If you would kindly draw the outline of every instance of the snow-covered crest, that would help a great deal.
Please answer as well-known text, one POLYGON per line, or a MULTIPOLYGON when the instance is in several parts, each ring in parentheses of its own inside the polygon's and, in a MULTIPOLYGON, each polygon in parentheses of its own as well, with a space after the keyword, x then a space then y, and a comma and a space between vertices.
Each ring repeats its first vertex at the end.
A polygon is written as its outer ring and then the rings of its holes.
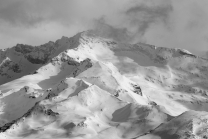
POLYGON ((207 112, 198 112, 201 111, 207 111, 208 89, 207 83, 208 75, 208 61, 192 54, 185 50, 164 48, 146 44, 139 43, 134 45, 130 44, 126 44, 107 38, 98 35, 90 31, 79 33, 72 38, 63 37, 55 42, 50 42, 40 46, 35 47, 20 44, 12 48, 0 51, 1 70, 0 87, 1 92, 0 101, 1 105, 0 122, 0 136, 2 139, 23 138, 86 138, 102 139, 107 137, 113 139, 150 138, 182 138, 187 136, 198 137, 202 137, 206 136, 205 130, 207 126, 206 122, 201 122, 207 120, 207 112), (177 131, 166 135, 166 130, 177 131), (181 126, 175 126, 179 121, 181 126), (10 78, 3 74, 9 74, 10 78), (187 118, 188 122, 182 121, 187 118))

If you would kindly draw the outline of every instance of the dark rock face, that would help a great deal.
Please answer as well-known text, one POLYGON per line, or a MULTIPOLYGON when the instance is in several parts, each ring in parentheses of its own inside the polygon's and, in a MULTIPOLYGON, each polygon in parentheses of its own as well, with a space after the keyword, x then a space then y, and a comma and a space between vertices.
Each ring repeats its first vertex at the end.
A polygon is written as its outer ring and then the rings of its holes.
POLYGON ((182 55, 184 55, 192 57, 197 58, 195 55, 188 53, 185 52, 181 50, 178 50, 178 52, 182 55))
POLYGON ((46 64, 49 60, 51 55, 55 52, 56 48, 55 43, 51 42, 48 43, 37 47, 35 47, 27 45, 19 44, 14 47, 15 51, 20 53, 23 54, 26 59, 30 62, 34 64, 46 64))
POLYGON ((16 121, 14 119, 12 122, 8 123, 1 127, 0 128, 0 133, 3 132, 4 132, 12 126, 16 121))
POLYGON ((46 97, 45 99, 50 99, 58 95, 53 92, 50 92, 46 97))
POLYGON ((67 65, 78 66, 80 65, 80 63, 76 61, 76 60, 70 57, 64 52, 62 54, 57 57, 56 57, 52 59, 51 58, 51 62, 54 66, 55 65, 58 63, 62 62, 66 62, 69 64, 67 65))
POLYGON ((154 60, 154 61, 158 63, 162 63, 165 62, 166 59, 163 57, 159 55, 158 54, 154 60))
POLYGON ((79 127, 87 127, 87 125, 88 124, 84 123, 84 121, 81 122, 76 125, 79 127))
POLYGON ((75 61, 69 60, 68 61, 68 65, 77 66, 79 65, 79 63, 75 61))
POLYGON ((55 116, 59 115, 59 113, 54 112, 50 109, 46 109, 46 108, 41 106, 41 105, 38 104, 38 102, 30 109, 21 117, 12 121, 12 122, 7 123, 1 127, 0 128, 0 133, 3 132, 4 132, 9 129, 11 128, 11 126, 17 123, 19 123, 17 122, 23 118, 30 116, 33 112, 37 112, 37 111, 46 114, 44 115, 55 116))
MULTIPOLYGON (((91 61, 92 60, 88 58, 80 62, 80 65, 84 65, 82 64, 86 63, 85 68, 85 70, 92 67, 93 65, 91 61)), ((73 74, 73 78, 74 77, 78 76, 81 72, 84 72, 80 69, 78 68, 80 67, 76 68, 72 74, 73 74)))
POLYGON ((88 58, 86 59, 80 63, 84 62, 88 62, 87 63, 86 67, 89 68, 91 68, 93 65, 91 61, 92 60, 88 58))
POLYGON ((156 106, 157 106, 157 103, 153 102, 155 101, 151 101, 150 100, 149 105, 156 106))
POLYGON ((14 71, 16 73, 20 73, 21 71, 21 70, 18 64, 15 64, 11 66, 10 69, 14 71))
POLYGON ((5 61, 0 64, 0 75, 3 76, 7 76, 8 78, 12 78, 11 77, 8 73, 8 71, 10 71, 16 73, 20 73, 22 70, 20 66, 16 63, 15 63, 12 61, 8 59, 5 60, 5 61), (7 72, 5 72, 6 70, 7 72))
POLYGON ((12 121, 13 122, 6 123, 4 126, 0 127, 0 133, 3 132, 4 132, 10 128, 13 124, 17 123, 17 121, 24 117, 28 117, 35 108, 38 103, 36 103, 34 107, 33 107, 29 110, 28 111, 27 113, 26 113, 21 117, 17 119, 12 121))
MULTIPOLYGON (((0 49, 0 85, 8 82, 15 79, 20 78, 25 75, 31 74, 35 74, 38 72, 34 71, 38 69, 42 66, 50 62, 55 63, 56 63, 53 59, 55 57, 64 51, 67 52, 67 49, 72 49, 78 47, 81 33, 79 33, 79 34, 71 38, 63 37, 55 42, 51 42, 51 41, 45 44, 38 46, 34 46, 23 44, 18 44, 15 46, 11 48, 5 49, 0 49), (25 62, 32 66, 31 68, 27 67, 25 69, 25 62), (3 62, 7 61, 7 63, 3 62)), ((61 60, 62 61, 66 61, 70 65, 74 66, 78 66, 79 62, 76 62, 76 60, 70 59, 68 59, 67 54, 61 60)), ((58 65, 60 61, 57 62, 58 65)))
POLYGON ((59 115, 59 113, 54 112, 50 109, 45 110, 44 112, 46 115, 55 116, 59 115))
POLYGON ((133 88, 134 88, 133 92, 141 96, 142 96, 142 91, 140 87, 141 86, 135 85, 137 84, 132 84, 133 88))
POLYGON ((34 58, 30 56, 25 56, 27 60, 34 64, 46 64, 48 61, 49 57, 46 55, 43 59, 35 58, 34 58))
POLYGON ((116 90, 116 91, 114 95, 115 97, 119 97, 120 93, 127 93, 128 91, 124 89, 120 89, 116 90))

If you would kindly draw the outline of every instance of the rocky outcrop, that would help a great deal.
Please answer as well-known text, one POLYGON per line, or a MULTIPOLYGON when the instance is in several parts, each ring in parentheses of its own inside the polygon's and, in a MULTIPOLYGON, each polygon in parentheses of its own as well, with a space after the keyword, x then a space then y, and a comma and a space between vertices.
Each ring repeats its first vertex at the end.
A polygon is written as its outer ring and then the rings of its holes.
POLYGON ((56 57, 55 56, 52 60, 51 58, 51 62, 53 65, 60 64, 63 62, 67 62, 69 64, 67 65, 78 66, 81 64, 73 58, 68 55, 64 52, 61 53, 61 54, 56 57))
POLYGON ((15 124, 19 124, 18 123, 20 120, 29 116, 33 113, 40 112, 46 114, 44 115, 55 116, 59 115, 58 113, 54 112, 50 109, 46 109, 46 108, 40 105, 39 105, 38 101, 32 108, 27 111, 24 115, 19 118, 12 121, 8 123, 7 123, 4 125, 0 127, 0 133, 3 132, 4 132, 9 129, 15 124))
POLYGON ((57 48, 53 42, 49 42, 49 43, 42 45, 38 47, 34 47, 29 45, 17 44, 14 48, 16 52, 23 54, 26 59, 30 62, 34 64, 46 64, 49 60, 51 58, 50 56, 54 53, 57 48))
POLYGON ((8 58, 6 58, 0 65, 0 75, 3 76, 7 76, 8 78, 12 77, 8 74, 9 72, 20 73, 21 71, 21 67, 16 63, 12 61, 8 58))
POLYGON ((192 54, 189 52, 185 50, 179 49, 177 49, 180 54, 183 55, 184 55, 192 57, 197 58, 197 56, 196 56, 193 54, 192 54))
POLYGON ((133 92, 141 96, 142 96, 142 91, 140 87, 141 86, 139 86, 136 84, 131 84, 133 88, 133 92))

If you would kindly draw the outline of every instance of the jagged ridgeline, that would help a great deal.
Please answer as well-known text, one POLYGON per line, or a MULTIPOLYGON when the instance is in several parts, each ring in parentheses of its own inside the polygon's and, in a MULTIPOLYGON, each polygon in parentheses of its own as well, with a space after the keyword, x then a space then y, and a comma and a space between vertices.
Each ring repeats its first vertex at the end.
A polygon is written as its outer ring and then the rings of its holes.
POLYGON ((64 139, 68 138, 77 139, 183 139, 208 138, 207 128, 208 126, 208 60, 197 56, 183 49, 174 49, 159 47, 142 43, 132 44, 128 44, 105 37, 94 31, 85 31, 78 34, 70 38, 64 37, 54 42, 49 42, 40 46, 34 46, 19 44, 11 48, 0 50, 0 111, 0 139, 32 139, 36 138, 53 139, 64 139))
POLYGON ((48 63, 62 52, 68 49, 70 49, 78 46, 79 41, 76 41, 77 37, 78 39, 79 34, 77 34, 77 35, 71 38, 63 37, 55 42, 51 41, 43 45, 37 46, 33 46, 22 44, 18 44, 15 46, 11 48, 4 49, 0 49, 0 85, 8 82, 12 80, 16 79, 34 72, 42 66, 48 63))

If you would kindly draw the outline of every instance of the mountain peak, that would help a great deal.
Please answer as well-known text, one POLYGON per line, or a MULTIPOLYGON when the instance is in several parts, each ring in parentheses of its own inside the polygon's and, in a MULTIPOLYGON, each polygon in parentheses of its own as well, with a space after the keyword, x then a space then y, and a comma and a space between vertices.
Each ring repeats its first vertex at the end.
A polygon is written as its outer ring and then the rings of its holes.
POLYGON ((94 31, 81 32, 70 38, 64 36, 54 42, 50 41, 40 46, 32 46, 24 44, 17 44, 16 46, 0 51, 0 100, 1 104, 0 121, 0 139, 15 138, 55 138, 92 138, 96 139, 111 138, 123 139, 142 138, 162 138, 160 139, 186 137, 201 138, 206 137, 208 124, 207 110, 208 94, 208 61, 200 58, 185 50, 176 48, 167 48, 141 43, 133 44, 128 44, 105 37, 94 31))

